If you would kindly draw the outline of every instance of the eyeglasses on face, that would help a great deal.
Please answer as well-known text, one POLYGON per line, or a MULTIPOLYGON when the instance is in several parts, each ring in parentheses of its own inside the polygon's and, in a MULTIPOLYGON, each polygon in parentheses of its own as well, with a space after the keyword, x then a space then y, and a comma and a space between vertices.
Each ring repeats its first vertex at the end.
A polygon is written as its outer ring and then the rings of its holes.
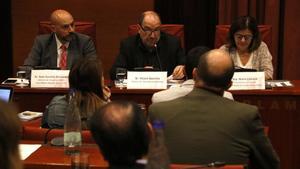
POLYGON ((140 26, 143 31, 144 32, 148 35, 153 34, 151 33, 156 33, 160 32, 160 27, 154 29, 154 30, 148 28, 144 28, 142 25, 140 26))
POLYGON ((234 37, 238 40, 240 41, 244 38, 245 41, 249 41, 252 40, 253 36, 254 35, 245 35, 239 34, 235 34, 234 37))

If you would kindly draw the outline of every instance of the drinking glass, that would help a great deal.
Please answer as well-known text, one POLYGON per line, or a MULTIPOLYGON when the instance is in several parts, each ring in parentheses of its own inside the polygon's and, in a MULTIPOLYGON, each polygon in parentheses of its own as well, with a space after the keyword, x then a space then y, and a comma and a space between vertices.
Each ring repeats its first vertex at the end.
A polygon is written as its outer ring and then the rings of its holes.
POLYGON ((26 71, 24 70, 20 70, 22 71, 18 71, 17 74, 17 78, 21 79, 20 80, 20 83, 17 83, 16 86, 24 87, 29 85, 28 84, 24 82, 26 77, 26 71))
POLYGON ((116 79, 115 83, 116 87, 123 88, 124 86, 124 81, 126 78, 127 70, 124 68, 116 68, 116 79))
POLYGON ((81 152, 77 154, 72 154, 71 157, 71 169, 89 169, 89 154, 84 152, 81 152))

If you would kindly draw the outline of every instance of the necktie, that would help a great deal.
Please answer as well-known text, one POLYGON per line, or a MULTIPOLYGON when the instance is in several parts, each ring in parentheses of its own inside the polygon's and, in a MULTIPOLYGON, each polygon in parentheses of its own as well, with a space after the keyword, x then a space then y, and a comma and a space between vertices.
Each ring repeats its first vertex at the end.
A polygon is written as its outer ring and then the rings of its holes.
POLYGON ((60 49, 61 47, 61 56, 59 66, 62 70, 65 70, 67 67, 67 49, 65 45, 61 45, 60 49))

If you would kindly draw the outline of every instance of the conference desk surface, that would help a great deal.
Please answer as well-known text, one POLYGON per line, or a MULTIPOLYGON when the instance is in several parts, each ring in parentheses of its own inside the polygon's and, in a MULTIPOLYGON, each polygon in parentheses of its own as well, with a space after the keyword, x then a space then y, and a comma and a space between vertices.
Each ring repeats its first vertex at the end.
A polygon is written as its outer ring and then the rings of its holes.
MULTIPOLYGON (((24 167, 26 169, 69 169, 71 165, 71 156, 69 155, 64 154, 64 147, 58 147, 47 145, 42 145, 41 147, 34 152, 27 158, 23 161, 24 167)), ((90 168, 93 169, 108 168, 108 162, 104 160, 103 156, 99 152, 99 148, 95 145, 91 144, 89 145, 85 145, 80 148, 80 152, 84 152, 89 154, 89 160, 90 168)))
MULTIPOLYGON (((235 100, 258 106, 261 114, 264 125, 269 126, 269 136, 271 141, 281 160, 281 169, 300 169, 300 124, 299 126, 300 119, 300 113, 298 110, 300 107, 300 80, 294 80, 290 82, 295 86, 291 87, 286 87, 261 90, 247 90, 231 91, 235 100)), ((37 111, 44 111, 45 107, 55 95, 67 94, 67 89, 35 89, 27 87, 23 88, 18 87, 14 87, 14 101, 19 107, 20 111, 28 110, 37 111)), ((111 99, 114 100, 120 99, 131 100, 144 104, 147 106, 151 104, 151 100, 152 94, 159 90, 136 90, 120 89, 113 87, 111 89, 112 95, 111 99)))
MULTIPOLYGON (((68 89, 64 88, 36 88, 11 86, 14 88, 14 101, 18 106, 20 111, 30 110, 43 112, 45 110, 45 106, 49 103, 54 96, 67 94, 68 89)), ((300 80, 295 80, 291 81, 294 86, 292 87, 282 87, 270 89, 262 90, 238 90, 230 91, 233 95, 235 100, 259 106, 261 111, 265 108, 260 104, 261 99, 257 100, 252 100, 252 98, 257 97, 263 97, 267 96, 271 97, 278 96, 291 96, 295 97, 300 96, 300 80)), ((142 103, 148 106, 151 104, 151 98, 154 92, 160 91, 159 90, 145 89, 125 89, 127 88, 120 89, 115 87, 111 87, 111 100, 120 100, 118 99, 131 100, 135 101, 138 103, 142 103)), ((4 86, 10 86, 8 85, 1 85, 4 86)))
MULTIPOLYGON (((58 147, 47 145, 42 145, 41 147, 34 152, 27 158, 23 161, 24 167, 24 169, 70 169, 71 163, 71 159, 70 155, 68 155, 64 154, 64 148, 62 147, 58 147)), ((80 152, 84 152, 89 154, 89 161, 90 169, 107 169, 108 167, 108 162, 104 160, 104 159, 98 148, 95 144, 85 144, 81 147, 80 148, 80 152)), ((200 167, 199 165, 188 165, 176 164, 172 164, 170 169, 182 169, 199 166, 200 167)), ((244 167, 241 165, 226 165, 223 167, 218 168, 220 169, 241 169, 244 167)), ((205 167, 201 166, 201 168, 206 169, 210 169, 205 167)))

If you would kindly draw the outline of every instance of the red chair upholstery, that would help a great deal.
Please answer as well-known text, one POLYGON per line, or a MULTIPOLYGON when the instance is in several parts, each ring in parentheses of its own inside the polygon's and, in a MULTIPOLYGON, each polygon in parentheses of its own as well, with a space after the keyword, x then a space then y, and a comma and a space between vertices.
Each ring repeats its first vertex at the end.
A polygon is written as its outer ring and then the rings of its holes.
MULTIPOLYGON (((78 21, 76 22, 75 23, 75 31, 86 35, 90 36, 96 45, 96 23, 94 22, 88 22, 78 21)), ((40 21, 39 23, 39 27, 38 34, 47 34, 52 32, 51 27, 51 22, 49 21, 40 21)))
MULTIPOLYGON (((39 118, 34 120, 22 123, 22 140, 39 142, 42 143, 45 141, 49 141, 54 138, 57 137, 63 137, 64 131, 63 129, 52 129, 50 130, 46 128, 41 128, 40 126, 41 122, 41 118, 39 118)), ((82 142, 85 143, 95 143, 92 136, 90 131, 88 130, 84 130, 81 132, 82 138, 82 142)))
POLYGON ((269 136, 269 127, 268 126, 264 126, 264 133, 267 135, 265 136, 269 136))
MULTIPOLYGON (((167 33, 171 35, 173 35, 179 38, 181 43, 182 48, 184 48, 184 25, 178 24, 162 24, 161 27, 161 31, 167 33)), ((138 33, 138 25, 136 24, 132 25, 129 25, 128 28, 128 35, 130 36, 134 35, 138 33)))
MULTIPOLYGON (((216 26, 215 39, 215 48, 218 48, 223 45, 227 43, 227 38, 230 27, 230 25, 218 25, 216 26)), ((258 25, 259 31, 260 31, 262 40, 266 43, 269 49, 272 49, 272 27, 269 25, 258 25)))
MULTIPOLYGON (((39 127, 31 126, 23 126, 22 135, 22 140, 31 141, 38 141, 41 143, 42 143, 46 140, 47 142, 56 137, 63 137, 64 133, 64 130, 62 129, 48 129, 39 127)), ((85 143, 95 143, 92 136, 90 131, 88 130, 84 130, 81 132, 82 138, 82 142, 85 143)))

